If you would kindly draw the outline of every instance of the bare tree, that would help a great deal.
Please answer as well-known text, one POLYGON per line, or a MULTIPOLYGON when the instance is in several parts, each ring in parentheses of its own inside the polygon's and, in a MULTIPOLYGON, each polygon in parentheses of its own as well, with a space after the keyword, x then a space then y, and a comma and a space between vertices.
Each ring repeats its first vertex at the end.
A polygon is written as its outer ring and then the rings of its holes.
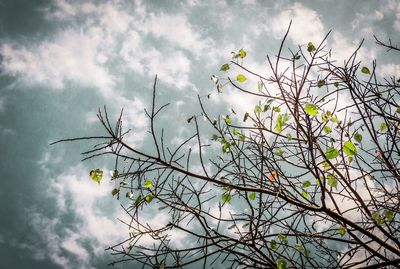
MULTIPOLYGON (((92 149, 84 153, 87 159, 107 154, 116 159, 112 179, 119 183, 113 193, 121 202, 130 221, 124 221, 130 234, 124 241, 108 248, 117 259, 111 265, 128 261, 140 262, 144 267, 167 268, 217 268, 221 265, 230 268, 362 268, 400 267, 399 212, 400 155, 399 144, 400 107, 399 102, 399 83, 393 78, 382 80, 377 77, 375 61, 369 68, 357 61, 357 54, 361 46, 341 65, 332 60, 331 53, 326 47, 326 37, 318 46, 311 43, 298 47, 295 52, 285 49, 285 42, 290 26, 276 56, 266 58, 270 74, 266 76, 252 71, 242 63, 247 54, 243 49, 233 55, 232 61, 221 66, 221 73, 235 76, 212 76, 218 93, 228 87, 242 92, 244 96, 256 96, 259 101, 251 112, 239 115, 235 112, 214 118, 206 107, 206 97, 199 96, 200 112, 187 120, 193 125, 193 135, 176 148, 168 145, 164 138, 164 130, 157 132, 156 121, 167 105, 158 106, 156 100, 157 77, 154 82, 151 110, 145 110, 150 122, 151 145, 146 145, 147 150, 133 147, 126 143, 121 114, 115 124, 110 123, 106 108, 98 111, 98 117, 107 135, 60 140, 71 141, 85 139, 101 141, 92 149), (170 219, 165 225, 149 225, 143 216, 150 208, 167 213, 170 219), (200 118, 204 118, 213 131, 206 140, 202 132, 206 128, 200 118), (244 87, 246 81, 257 81, 258 89, 254 91, 244 87), (177 245, 173 238, 178 234, 185 234, 185 242, 177 245), (213 154, 211 144, 220 148, 220 153, 213 154), (196 149, 189 147, 195 141, 196 149)), ((103 172, 98 169, 91 172, 92 179, 100 181, 103 172)))

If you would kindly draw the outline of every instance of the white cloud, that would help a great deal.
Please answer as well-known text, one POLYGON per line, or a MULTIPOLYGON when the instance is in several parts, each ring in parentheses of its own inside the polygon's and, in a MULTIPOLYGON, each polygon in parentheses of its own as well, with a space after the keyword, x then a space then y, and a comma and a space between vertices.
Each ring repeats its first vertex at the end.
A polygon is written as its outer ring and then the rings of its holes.
MULTIPOLYGON (((118 202, 111 195, 111 190, 115 187, 108 181, 107 174, 100 185, 89 179, 86 169, 81 165, 69 169, 65 172, 53 178, 49 179, 48 188, 48 199, 55 199, 55 204, 58 212, 55 217, 50 218, 34 208, 29 208, 30 224, 33 230, 45 245, 45 248, 36 248, 25 246, 19 246, 22 248, 28 248, 33 251, 35 258, 41 260, 47 257, 60 266, 65 269, 74 268, 92 268, 91 264, 93 255, 100 256, 104 254, 104 249, 111 244, 118 242, 126 236, 124 232, 128 233, 126 226, 116 220, 118 214, 123 214, 118 202), (66 226, 61 220, 71 213, 77 220, 73 225, 66 226)), ((51 158, 50 154, 46 154, 38 164, 46 175, 50 170, 48 166, 54 164, 55 161, 51 158)))
POLYGON ((61 243, 61 247, 73 254, 81 260, 86 261, 89 259, 89 254, 84 247, 80 244, 78 239, 81 236, 76 233, 71 233, 71 235, 61 243))
POLYGON ((174 14, 172 15, 164 13, 154 14, 155 13, 150 13, 143 26, 143 28, 139 28, 145 33, 150 33, 158 38, 162 38, 166 40, 172 44, 192 52, 195 56, 203 52, 212 45, 211 40, 202 38, 199 33, 199 29, 195 29, 190 23, 186 15, 182 14, 174 14))
POLYGON ((290 20, 292 20, 292 24, 289 36, 292 40, 294 44, 305 44, 311 41, 315 44, 319 44, 322 40, 325 34, 324 26, 317 12, 304 6, 300 3, 295 3, 289 8, 283 11, 272 19, 270 28, 274 34, 277 39, 282 39, 289 25, 290 20))
POLYGON ((37 233, 42 241, 45 245, 45 248, 39 248, 34 246, 22 244, 16 246, 23 249, 28 249, 33 252, 34 258, 38 260, 44 260, 46 257, 56 264, 65 269, 71 269, 76 268, 80 269, 89 268, 94 268, 90 265, 90 261, 88 253, 82 245, 78 242, 79 234, 75 233, 68 229, 63 230, 64 236, 57 230, 61 224, 58 219, 51 219, 37 212, 30 212, 29 214, 31 228, 33 229, 33 232, 37 233), (68 253, 73 254, 72 258, 68 253), (67 253, 63 250, 67 250, 67 253))
MULTIPOLYGON (((335 31, 332 35, 328 45, 332 48, 332 59, 338 61, 338 65, 343 65, 343 61, 349 58, 354 52, 360 44, 361 40, 356 38, 352 40, 350 40, 343 35, 339 32, 335 31)), ((376 51, 372 48, 368 48, 364 46, 358 51, 357 58, 358 60, 363 62, 364 65, 372 65, 372 61, 376 58, 376 51)))
POLYGON ((128 40, 124 42, 120 53, 122 58, 132 70, 144 75, 153 76, 157 74, 160 80, 174 86, 178 89, 181 89, 192 84, 189 81, 189 76, 191 69, 191 62, 187 56, 181 51, 168 49, 164 51, 161 51, 152 46, 144 46, 143 44, 139 44, 140 37, 137 33, 132 31, 129 36, 128 40))
POLYGON ((64 88, 66 82, 71 82, 78 83, 82 86, 98 88, 105 92, 113 86, 114 82, 112 77, 105 68, 96 63, 98 41, 97 37, 85 35, 82 31, 78 31, 73 29, 68 29, 58 34, 53 41, 45 41, 29 48, 11 43, 4 43, 0 48, 0 54, 4 57, 1 66, 3 72, 10 75, 20 77, 26 84, 38 84, 48 86, 55 89, 60 89, 64 88))
POLYGON ((385 64, 379 65, 377 69, 377 73, 383 77, 387 77, 391 76, 400 77, 400 66, 399 64, 395 64, 391 63, 393 64, 385 64))

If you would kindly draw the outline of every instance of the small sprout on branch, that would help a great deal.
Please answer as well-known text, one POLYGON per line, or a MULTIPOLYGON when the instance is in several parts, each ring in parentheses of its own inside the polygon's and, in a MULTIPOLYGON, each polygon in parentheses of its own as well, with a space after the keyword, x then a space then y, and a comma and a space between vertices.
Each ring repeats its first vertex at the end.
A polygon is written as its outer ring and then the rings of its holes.
POLYGON ((153 186, 153 185, 152 181, 148 180, 147 179, 144 183, 144 187, 147 188, 152 188, 153 186))
POLYGON ((231 118, 228 116, 226 116, 225 119, 225 123, 228 125, 230 125, 232 122, 231 118))
POLYGON ((221 199, 223 203, 230 203, 230 202, 232 198, 232 196, 228 193, 224 193, 223 195, 222 193, 221 199))
POLYGON ((230 65, 228 64, 223 64, 220 69, 220 71, 226 71, 230 69, 230 65))
POLYGON ((325 84, 325 80, 319 80, 317 84, 317 87, 320 88, 324 86, 325 84))
POLYGON ((238 82, 242 83, 246 81, 248 79, 242 74, 238 74, 236 78, 238 82))
POLYGON ((343 151, 346 155, 351 156, 352 156, 357 154, 357 150, 354 144, 350 141, 346 141, 344 144, 343 149, 343 151))
POLYGON ((366 66, 362 67, 361 72, 365 74, 370 74, 370 69, 369 71, 368 67, 364 67, 366 66))
POLYGON ((100 169, 94 169, 96 170, 91 170, 89 174, 89 175, 91 179, 99 184, 100 184, 101 181, 103 177, 103 171, 100 169))
POLYGON ((380 125, 380 126, 379 130, 383 133, 387 131, 388 127, 386 123, 384 122, 383 121, 380 125))
POLYGON ((152 201, 154 197, 152 193, 150 193, 146 195, 145 199, 147 203, 151 203, 151 201, 152 201))
POLYGON ((328 180, 327 181, 328 185, 334 188, 338 188, 337 187, 338 182, 336 177, 331 174, 328 174, 327 177, 328 180))
POLYGON ((240 49, 239 52, 239 57, 243 59, 244 58, 246 57, 247 53, 247 52, 242 49, 240 49))
POLYGON ((289 119, 289 118, 288 114, 284 113, 286 114, 279 114, 277 118, 276 124, 274 129, 276 133, 281 133, 286 124, 289 119))
POLYGON ((115 188, 114 188, 111 193, 112 193, 112 196, 114 196, 118 194, 119 193, 119 189, 115 188))
POLYGON ((332 148, 329 147, 329 149, 328 147, 325 153, 326 158, 330 160, 331 159, 332 159, 336 158, 339 154, 339 150, 332 148))
POLYGON ((312 42, 308 42, 307 46, 307 50, 308 52, 312 52, 316 51, 316 49, 312 42))
POLYGON ((330 134, 332 131, 330 127, 328 126, 324 126, 324 128, 323 129, 326 134, 330 134))
POLYGON ((362 135, 357 132, 354 134, 354 138, 357 142, 361 143, 362 139, 362 135))
POLYGON ((110 170, 109 173, 110 171, 110 175, 112 179, 114 179, 118 177, 118 174, 119 176, 118 170, 110 170))
POLYGON ((273 251, 275 251, 278 247, 278 245, 276 241, 274 240, 273 239, 270 243, 270 247, 269 248, 273 251))
POLYGON ((306 113, 311 116, 314 116, 318 114, 318 109, 316 105, 311 103, 307 103, 304 108, 306 113))
POLYGON ((342 226, 338 228, 338 233, 342 238, 346 233, 347 231, 345 227, 342 226))
POLYGON ((246 112, 243 119, 243 123, 244 121, 245 123, 248 118, 249 116, 249 114, 250 113, 246 112))
POLYGON ((287 265, 286 260, 282 259, 278 259, 280 260, 277 260, 277 269, 286 269, 287 267, 287 265))

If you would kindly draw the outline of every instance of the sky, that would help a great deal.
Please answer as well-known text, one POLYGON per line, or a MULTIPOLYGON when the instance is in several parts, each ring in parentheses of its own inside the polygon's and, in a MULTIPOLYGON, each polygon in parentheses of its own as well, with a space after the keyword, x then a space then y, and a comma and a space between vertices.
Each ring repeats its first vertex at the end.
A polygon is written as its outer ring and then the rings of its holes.
MULTIPOLYGON (((83 142, 48 145, 57 139, 99 134, 103 131, 96 118, 97 109, 106 105, 112 118, 116 118, 120 110, 124 107, 124 124, 134 131, 128 141, 136 147, 145 149, 149 143, 147 132, 149 125, 143 110, 151 102, 151 90, 155 75, 159 77, 157 99, 162 103, 172 103, 166 113, 161 116, 159 125, 167 128, 170 142, 176 145, 192 133, 185 120, 199 111, 197 96, 213 93, 207 105, 215 114, 226 113, 231 107, 242 113, 256 104, 257 100, 247 99, 232 91, 217 95, 210 77, 219 73, 220 66, 230 60, 231 52, 244 48, 248 54, 246 59, 248 66, 261 73, 267 69, 266 55, 275 55, 291 19, 292 26, 287 45, 293 48, 311 41, 318 44, 331 29, 327 44, 337 61, 342 61, 365 39, 358 59, 370 66, 375 58, 379 66, 378 74, 384 76, 399 75, 400 62, 384 49, 374 45, 373 34, 384 40, 391 38, 395 43, 400 31, 400 2, 393 0, 371 1, 341 1, 333 0, 311 1, 196 1, 133 1, 113 0, 107 1, 35 0, 0 0, 0 167, 1 171, 0 206, 0 268, 107 268, 112 258, 104 249, 124 238, 128 232, 118 221, 124 214, 117 200, 112 197, 113 183, 107 178, 99 185, 89 179, 88 171, 98 167, 106 170, 111 161, 103 158, 81 162, 83 152, 93 144, 83 142)), ((149 216, 148 222, 157 221, 164 216, 149 216)), ((127 263, 118 268, 131 268, 127 263)), ((183 239, 176 235, 177 244, 183 239)))

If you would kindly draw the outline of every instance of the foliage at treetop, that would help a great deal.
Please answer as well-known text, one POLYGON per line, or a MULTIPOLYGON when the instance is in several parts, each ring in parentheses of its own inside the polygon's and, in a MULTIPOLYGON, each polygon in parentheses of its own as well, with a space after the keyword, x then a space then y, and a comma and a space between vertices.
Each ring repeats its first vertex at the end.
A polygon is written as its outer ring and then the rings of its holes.
MULTIPOLYGON (((258 100, 253 109, 242 114, 232 110, 230 114, 214 116, 207 108, 208 95, 199 97, 199 113, 188 118, 187 123, 193 127, 193 134, 176 148, 163 138, 170 130, 157 131, 157 118, 169 104, 158 105, 156 101, 157 77, 154 83, 151 108, 145 111, 149 119, 152 144, 143 149, 132 147, 125 140, 127 133, 122 124, 122 112, 115 124, 111 124, 106 108, 99 110, 98 117, 107 135, 60 140, 73 141, 81 139, 100 140, 94 148, 84 153, 87 159, 110 154, 115 160, 115 167, 110 168, 110 175, 116 186, 112 193, 120 201, 127 215, 127 239, 109 248, 116 259, 112 264, 133 261, 149 267, 162 268, 217 268, 221 265, 231 268, 349 268, 357 267, 372 268, 387 266, 400 267, 399 212, 400 155, 399 144, 400 128, 399 78, 378 78, 376 62, 362 63, 356 59, 360 46, 344 63, 334 62, 325 39, 318 44, 313 41, 291 50, 284 47, 290 26, 276 56, 267 58, 268 76, 246 68, 245 60, 249 53, 243 49, 233 53, 231 61, 222 64, 217 75, 212 76, 216 94, 228 91, 240 91, 244 97, 251 96, 258 100), (168 216, 167 223, 148 224, 146 220, 150 213, 168 216), (211 128, 213 133, 203 132, 211 128)), ((91 179, 100 183, 104 172, 95 168, 90 174, 91 179)), ((398 51, 394 45, 379 44, 398 51)))

